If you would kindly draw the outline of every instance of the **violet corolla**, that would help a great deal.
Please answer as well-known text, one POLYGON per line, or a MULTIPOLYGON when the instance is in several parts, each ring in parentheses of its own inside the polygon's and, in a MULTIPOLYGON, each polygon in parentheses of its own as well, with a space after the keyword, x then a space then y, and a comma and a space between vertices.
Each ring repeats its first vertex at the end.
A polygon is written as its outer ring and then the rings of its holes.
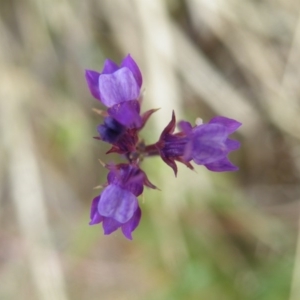
POLYGON ((120 164, 118 165, 105 165, 111 171, 108 173, 106 186, 102 193, 99 196, 95 197, 92 203, 90 217, 91 218, 90 225, 102 223, 104 234, 109 234, 120 228, 127 239, 133 239, 131 234, 138 225, 141 217, 141 210, 139 206, 137 197, 142 194, 144 185, 151 188, 156 188, 148 179, 145 173, 137 166, 133 164, 120 164))
POLYGON ((119 66, 115 63, 108 59, 105 61, 103 69, 101 73, 91 70, 86 70, 85 74, 87 83, 91 93, 94 97, 102 102, 108 109, 108 114, 121 124, 128 127, 140 127, 142 124, 142 120, 140 114, 140 106, 139 99, 141 94, 142 76, 139 68, 136 63, 129 54, 123 60, 119 66))
POLYGON ((234 171, 238 170, 238 168, 230 162, 227 156, 232 151, 237 150, 240 146, 240 142, 228 138, 228 136, 237 130, 241 125, 241 123, 235 120, 219 116, 215 117, 205 124, 197 125, 193 127, 189 122, 183 121, 179 122, 180 132, 174 133, 176 122, 174 111, 170 122, 163 131, 158 142, 154 145, 148 146, 147 150, 154 149, 158 149, 160 157, 173 169, 176 176, 177 172, 177 166, 175 161, 183 163, 193 170, 193 166, 189 163, 192 161, 199 165, 203 165, 208 169, 215 172, 234 171))
POLYGON ((228 154, 232 151, 239 149, 240 143, 235 140, 229 139, 228 136, 237 130, 241 125, 241 123, 229 118, 218 116, 211 119, 208 123, 196 126, 192 128, 188 122, 179 124, 185 129, 188 138, 188 142, 185 147, 183 157, 184 161, 188 161, 192 160, 199 165, 203 165, 208 169, 215 172, 234 171, 239 169, 229 161, 228 154))

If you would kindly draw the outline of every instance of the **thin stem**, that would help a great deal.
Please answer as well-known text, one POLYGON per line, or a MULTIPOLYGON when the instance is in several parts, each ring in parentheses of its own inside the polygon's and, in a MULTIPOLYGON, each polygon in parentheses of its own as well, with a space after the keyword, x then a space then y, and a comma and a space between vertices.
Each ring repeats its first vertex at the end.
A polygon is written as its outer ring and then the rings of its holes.
POLYGON ((143 156, 153 156, 160 155, 160 153, 157 146, 157 143, 149 145, 146 146, 143 154, 145 155, 143 156))

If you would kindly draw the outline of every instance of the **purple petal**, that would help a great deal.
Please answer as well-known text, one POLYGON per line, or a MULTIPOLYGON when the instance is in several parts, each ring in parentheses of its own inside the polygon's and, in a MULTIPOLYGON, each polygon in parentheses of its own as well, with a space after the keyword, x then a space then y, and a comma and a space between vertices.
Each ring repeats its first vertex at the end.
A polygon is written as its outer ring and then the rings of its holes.
POLYGON ((138 205, 137 198, 130 192, 124 189, 123 189, 116 185, 109 185, 103 192, 100 200, 98 206, 98 211, 102 216, 112 218, 121 223, 126 223, 133 215, 138 205))
POLYGON ((95 71, 90 70, 86 70, 85 73, 85 77, 90 91, 93 96, 94 97, 99 100, 100 100, 99 86, 98 81, 99 83, 99 77, 101 74, 95 71))
POLYGON ((102 74, 99 78, 99 89, 101 96, 101 101, 105 106, 110 107, 114 105, 125 101, 134 100, 138 98, 140 94, 140 89, 136 82, 136 81, 131 71, 127 68, 122 68, 117 71, 111 74, 102 74))
POLYGON ((104 65, 103 69, 101 74, 110 74, 116 72, 119 68, 117 64, 111 60, 110 59, 106 59, 104 65))
POLYGON ((192 129, 192 125, 189 122, 185 121, 180 121, 178 124, 179 129, 187 135, 191 133, 192 129))
POLYGON ((92 202, 91 206, 90 215, 91 220, 94 215, 96 211, 97 213, 97 207, 100 199, 100 195, 99 195, 95 197, 92 202))
POLYGON ((223 142, 227 139, 228 133, 226 127, 218 124, 204 124, 199 126, 198 126, 193 129, 193 134, 191 138, 196 142, 201 143, 208 143, 208 144, 212 142, 223 142))
POLYGON ((122 179, 122 183, 120 179, 120 186, 129 191, 134 195, 137 197, 142 194, 144 187, 143 188, 144 182, 144 180, 145 176, 143 172, 138 169, 139 170, 133 170, 130 175, 129 173, 127 178, 125 178, 125 175, 122 179))
POLYGON ((188 162, 193 159, 193 142, 192 140, 188 142, 185 147, 184 151, 183 160, 187 162, 188 162))
POLYGON ((142 119, 139 113, 140 111, 140 106, 138 101, 136 100, 130 100, 132 101, 127 101, 117 104, 114 105, 108 109, 108 111, 109 115, 121 124, 127 127, 132 128, 137 128, 141 127, 142 123, 142 119))
POLYGON ((188 161, 192 159, 198 164, 208 164, 220 159, 227 154, 227 148, 225 144, 228 135, 226 127, 221 125, 215 124, 206 124, 195 127, 193 130, 193 132, 190 136, 191 141, 187 144, 184 153, 184 160, 188 161))
POLYGON ((225 143, 227 148, 228 153, 229 152, 232 151, 239 149, 240 146, 240 142, 235 140, 227 139, 225 143))
POLYGON ((205 167, 211 171, 219 172, 230 171, 237 171, 238 169, 238 167, 234 166, 228 159, 227 157, 222 158, 222 159, 209 164, 205 164, 205 167))
POLYGON ((100 223, 103 219, 103 218, 98 212, 98 208, 97 208, 100 198, 100 196, 98 196, 94 198, 91 205, 90 217, 91 221, 90 221, 89 225, 94 225, 100 223))
POLYGON ((109 173, 107 177, 109 183, 112 184, 118 185, 119 187, 124 189, 130 192, 137 197, 143 192, 143 187, 146 176, 144 172, 142 170, 135 166, 131 165, 123 165, 116 170, 112 169, 109 173))
POLYGON ((98 224, 102 222, 104 218, 97 212, 93 215, 93 217, 89 223, 89 225, 93 225, 98 224))
POLYGON ((237 129, 243 124, 233 119, 231 119, 224 117, 220 116, 216 116, 210 120, 209 124, 214 124, 214 123, 222 125, 226 127, 227 128, 228 134, 230 134, 237 130, 237 129))
POLYGON ((126 223, 122 225, 122 231, 123 233, 126 238, 132 240, 132 236, 131 234, 136 228, 139 224, 141 217, 141 211, 140 207, 138 207, 131 219, 126 223))
POLYGON ((135 61, 134 61, 130 55, 127 55, 123 60, 121 64, 121 67, 127 67, 132 73, 139 87, 143 86, 142 85, 142 75, 140 70, 138 66, 135 61))
POLYGON ((122 224, 112 218, 104 218, 102 226, 104 230, 104 234, 106 235, 110 234, 118 229, 122 224))
POLYGON ((114 169, 110 170, 110 171, 107 176, 107 181, 110 185, 118 182, 119 178, 119 171, 117 169, 114 169))
POLYGON ((213 162, 222 158, 226 155, 226 148, 224 144, 223 145, 223 146, 218 143, 214 143, 216 144, 209 144, 211 145, 205 144, 201 144, 201 146, 193 149, 193 159, 196 164, 201 165, 208 164, 213 162))

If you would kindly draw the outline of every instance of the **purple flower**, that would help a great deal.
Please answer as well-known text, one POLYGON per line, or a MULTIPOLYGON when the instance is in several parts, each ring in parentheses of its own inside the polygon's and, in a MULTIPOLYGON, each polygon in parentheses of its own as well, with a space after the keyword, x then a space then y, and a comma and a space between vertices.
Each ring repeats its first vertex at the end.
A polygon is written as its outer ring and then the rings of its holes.
POLYGON ((131 57, 130 55, 127 55, 120 64, 120 68, 116 63, 108 59, 105 62, 104 67, 101 73, 87 69, 85 74, 87 83, 91 93, 94 97, 102 102, 108 109, 108 114, 121 124, 130 128, 134 127, 138 128, 142 126, 142 120, 140 114, 140 105, 139 101, 142 83, 142 76, 139 68, 136 63, 131 57))
POLYGON ((234 171, 238 170, 238 167, 234 166, 229 160, 227 156, 232 151, 237 150, 240 146, 240 142, 228 138, 229 135, 237 130, 242 124, 235 120, 220 116, 217 116, 210 120, 209 123, 196 126, 192 129, 186 123, 182 123, 181 126, 188 133, 189 140, 185 148, 183 157, 186 162, 192 160, 199 165, 203 165, 208 169, 215 172, 234 171))
POLYGON ((139 224, 141 217, 141 210, 139 206, 138 205, 132 216, 127 222, 123 223, 116 220, 115 218, 111 217, 106 217, 100 214, 99 210, 100 212, 99 205, 101 200, 103 203, 103 198, 102 194, 93 199, 91 207, 91 211, 90 216, 91 220, 89 224, 94 225, 102 222, 102 225, 104 230, 104 234, 106 235, 110 234, 115 231, 119 228, 121 228, 123 233, 125 237, 131 240, 132 240, 132 233, 136 228, 139 224))
POLYGON ((208 169, 215 172, 232 171, 238 170, 238 168, 229 161, 227 157, 230 152, 239 148, 240 144, 239 142, 228 138, 228 136, 239 128, 242 124, 234 120, 219 116, 214 118, 208 123, 192 127, 191 124, 185 121, 181 121, 179 124, 181 131, 174 134, 176 119, 173 111, 172 119, 162 133, 159 140, 156 145, 161 157, 174 171, 176 176, 177 168, 175 161, 178 161, 183 163, 193 170, 193 168, 189 161, 193 160, 197 165, 203 165, 208 169))
POLYGON ((90 219, 91 217, 90 226, 101 222, 104 230, 104 234, 109 234, 121 227, 122 231, 126 238, 132 239, 131 233, 133 232, 138 225, 141 217, 141 210, 139 206, 137 197, 142 194, 144 186, 145 185, 152 188, 156 188, 148 179, 145 173, 137 166, 130 164, 122 164, 118 165, 107 166, 110 170, 107 177, 108 184, 101 194, 92 200, 90 219))
POLYGON ((91 205, 90 220, 90 225, 102 223, 104 234, 108 235, 120 228, 126 238, 132 240, 132 233, 139 224, 142 212, 137 198, 143 193, 144 186, 157 189, 149 180, 144 172, 140 169, 140 165, 144 159, 154 156, 160 155, 164 162, 170 166, 177 176, 177 161, 185 164, 188 168, 193 169, 192 161, 199 165, 203 165, 209 170, 218 172, 227 171, 234 171, 239 169, 231 163, 228 158, 229 153, 239 148, 240 142, 227 138, 240 127, 242 123, 223 117, 216 117, 205 124, 198 125, 193 127, 189 122, 183 121, 179 123, 179 132, 175 133, 176 121, 174 110, 171 120, 161 134, 159 139, 156 143, 147 145, 143 139, 139 137, 139 133, 150 117, 158 109, 151 109, 141 114, 141 107, 142 99, 141 95, 142 77, 139 67, 129 54, 118 65, 109 59, 105 60, 104 66, 101 72, 86 70, 85 76, 91 94, 106 107, 106 111, 93 109, 104 118, 103 123, 97 126, 99 136, 94 138, 111 144, 111 148, 106 153, 118 153, 128 162, 121 164, 107 164, 103 165, 108 169, 107 181, 101 194, 94 198, 91 205))

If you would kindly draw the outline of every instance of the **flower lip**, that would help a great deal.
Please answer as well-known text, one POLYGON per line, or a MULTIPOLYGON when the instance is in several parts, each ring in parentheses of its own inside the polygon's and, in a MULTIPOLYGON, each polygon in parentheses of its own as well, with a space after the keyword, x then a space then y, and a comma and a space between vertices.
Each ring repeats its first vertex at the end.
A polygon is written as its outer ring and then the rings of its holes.
POLYGON ((209 164, 205 164, 205 166, 208 170, 216 172, 233 171, 237 171, 239 168, 232 164, 227 157, 223 157, 222 159, 216 161, 209 164))
POLYGON ((90 212, 90 221, 89 225, 94 225, 99 223, 103 221, 103 217, 98 213, 98 205, 100 198, 100 196, 98 196, 93 199, 90 212))
POLYGON ((139 206, 137 206, 137 207, 131 218, 126 222, 125 223, 121 223, 113 218, 100 215, 99 210, 98 212, 98 207, 101 196, 101 194, 93 199, 91 207, 91 212, 90 216, 91 220, 89 224, 92 225, 98 224, 102 222, 102 226, 104 231, 105 236, 106 235, 110 234, 120 228, 120 226, 124 235, 127 239, 132 240, 132 232, 136 229, 139 224, 141 217, 141 210, 139 206))
POLYGON ((138 101, 136 100, 131 100, 116 104, 109 108, 108 111, 109 115, 111 116, 117 121, 123 125, 129 128, 140 128, 142 125, 142 119, 140 115, 140 105, 138 101))
POLYGON ((116 185, 110 185, 102 192, 100 200, 98 204, 98 210, 99 214, 103 216, 112 218, 121 223, 126 223, 133 215, 138 206, 137 199, 131 192, 120 187, 116 185))
POLYGON ((134 214, 130 220, 124 224, 122 226, 122 231, 124 235, 127 239, 132 240, 132 232, 136 229, 139 224, 141 217, 142 213, 140 207, 138 206, 134 214))
POLYGON ((140 89, 132 73, 129 69, 124 67, 115 72, 111 74, 102 74, 99 78, 99 85, 100 97, 102 102, 105 106, 110 107, 114 105, 126 101, 139 99, 138 98, 140 94, 140 89))
POLYGON ((108 217, 103 217, 102 228, 103 226, 104 234, 107 235, 108 235, 112 233, 118 229, 118 228, 122 226, 122 224, 116 220, 112 218, 108 217))

